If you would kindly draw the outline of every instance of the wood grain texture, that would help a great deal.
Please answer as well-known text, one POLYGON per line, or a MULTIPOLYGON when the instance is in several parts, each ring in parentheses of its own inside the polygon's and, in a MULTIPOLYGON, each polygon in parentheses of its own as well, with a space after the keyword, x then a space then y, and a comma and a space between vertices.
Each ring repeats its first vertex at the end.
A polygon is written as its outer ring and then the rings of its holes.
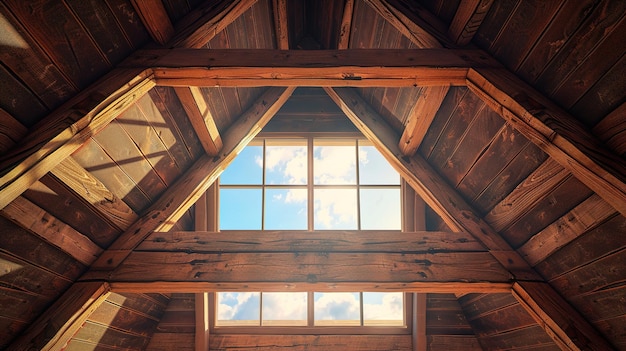
POLYGON ((169 41, 174 34, 174 27, 167 13, 162 1, 130 0, 151 37, 157 43, 163 45, 169 41))
POLYGON ((286 348, 298 351, 322 351, 334 349, 339 349, 359 351, 411 351, 411 337, 406 335, 401 336, 349 335, 286 335, 282 336, 262 335, 216 335, 211 338, 210 350, 222 351, 237 350, 254 350, 267 351, 286 348))
POLYGON ((490 8, 494 0, 462 0, 459 5, 453 18, 448 30, 449 37, 458 45, 465 45, 471 42, 473 37, 477 31, 490 8))
POLYGON ((33 129, 27 137, 9 153, 3 155, 0 161, 0 167, 2 171, 0 179, 0 208, 5 206, 24 191, 34 182, 79 148, 82 143, 102 129, 138 97, 146 93, 153 85, 152 81, 147 78, 147 72, 140 72, 136 70, 118 70, 112 72, 90 88, 85 90, 62 107, 39 123, 37 128, 33 129))
POLYGON ((188 88, 180 87, 174 89, 186 112, 197 135, 207 154, 213 156, 217 156, 223 146, 221 138, 213 116, 212 112, 206 102, 204 95, 200 89, 196 87, 190 87, 188 88))

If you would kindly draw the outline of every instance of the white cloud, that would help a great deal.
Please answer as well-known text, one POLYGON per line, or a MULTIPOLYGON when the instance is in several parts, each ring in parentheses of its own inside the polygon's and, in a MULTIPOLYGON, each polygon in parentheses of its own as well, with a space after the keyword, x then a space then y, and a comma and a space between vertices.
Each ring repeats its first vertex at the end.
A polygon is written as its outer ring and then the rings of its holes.
POLYGON ((278 293, 263 293, 263 320, 307 320, 307 293, 276 292, 278 293))
POLYGON ((316 146, 314 149, 314 184, 356 184, 356 149, 352 146, 316 146))
POLYGON ((307 154, 305 146, 267 146, 266 151, 266 164, 268 184, 306 184, 307 178, 307 154))
POLYGON ((357 207, 356 190, 352 189, 316 189, 314 193, 315 199, 314 208, 316 229, 328 229, 332 228, 345 229, 357 229, 357 207))
POLYGON ((403 321, 403 293, 378 293, 382 295, 382 301, 379 303, 367 303, 367 299, 365 296, 368 294, 375 294, 373 293, 364 293, 364 320, 384 320, 388 321, 392 320, 397 321, 403 321))
POLYGON ((315 310, 315 320, 360 320, 360 308, 358 294, 352 293, 316 293, 317 296, 314 304, 315 310))
POLYGON ((218 320, 245 320, 258 319, 259 301, 259 292, 220 292, 218 295, 218 320))

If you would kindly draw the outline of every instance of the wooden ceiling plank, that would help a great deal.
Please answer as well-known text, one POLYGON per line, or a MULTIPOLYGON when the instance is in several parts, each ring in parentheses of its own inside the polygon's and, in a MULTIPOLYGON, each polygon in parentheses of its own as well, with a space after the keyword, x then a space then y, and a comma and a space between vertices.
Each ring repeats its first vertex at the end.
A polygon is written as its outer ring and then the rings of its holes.
POLYGON ((76 282, 25 330, 7 349, 12 351, 33 350, 44 350, 49 351, 62 350, 95 309, 99 307, 106 299, 110 293, 110 286, 104 282, 76 282))
POLYGON ((556 343, 563 350, 614 350, 613 346, 608 343, 582 315, 567 303, 562 303, 563 299, 547 282, 529 282, 521 281, 513 284, 513 296, 519 301, 522 306, 556 343))
POLYGON ((10 114, 4 110, 5 109, 0 108, 0 151, 2 154, 17 144, 27 133, 28 129, 24 126, 10 114))
POLYGON ((150 70, 143 71, 134 69, 116 69, 90 87, 86 89, 37 124, 23 140, 0 158, 0 208, 3 208, 40 178, 51 170, 80 147, 84 141, 101 130, 130 105, 154 86, 150 70))
POLYGON ((402 153, 406 156, 411 156, 416 153, 423 139, 427 132, 449 89, 448 85, 444 86, 435 86, 422 89, 421 93, 409 114, 405 129, 400 139, 399 146, 402 153))
POLYGON ((196 87, 176 87, 175 91, 188 116, 193 127, 206 153, 211 156, 217 156, 222 148, 223 144, 214 118, 200 88, 196 87))
MULTIPOLYGON (((544 283, 538 275, 518 253, 496 232, 490 226, 477 216, 475 211, 467 204, 457 192, 453 189, 417 155, 409 159, 403 158, 397 145, 399 137, 353 89, 340 89, 324 88, 331 97, 362 132, 377 148, 390 163, 427 203, 436 212, 441 216, 452 230, 464 229, 485 245, 499 262, 517 278, 519 282, 526 280, 542 282, 546 288, 526 290, 524 285, 518 285, 519 294, 525 293, 532 299, 538 301, 548 297, 536 311, 556 320, 556 326, 571 333, 561 337, 569 344, 575 344, 584 349, 589 346, 586 341, 590 339, 593 349, 601 350, 606 349, 607 341, 549 285, 544 283), (575 327, 559 318, 558 308, 567 308, 576 322, 575 327), (585 341, 579 337, 584 336, 585 341)), ((550 333, 550 328, 544 323, 539 323, 558 344, 559 339, 550 333)))
POLYGON ((56 218, 25 198, 20 196, 0 211, 3 216, 9 219, 32 232, 55 247, 57 247, 78 261, 88 266, 104 251, 86 236, 56 218))
POLYGON ((468 72, 468 87, 528 139, 568 170, 584 184, 599 195, 623 215, 626 215, 626 166, 620 157, 607 150, 597 138, 593 136, 574 118, 511 73, 506 70, 480 69, 476 68, 468 72))
POLYGON ((163 45, 169 41, 174 36, 174 27, 161 0, 130 0, 133 6, 139 15, 140 19, 146 28, 153 40, 158 44, 163 45))
POLYGON ((440 42, 428 32, 423 29, 412 21, 400 11, 390 5, 384 0, 363 0, 369 5, 381 16, 392 25, 412 42, 420 48, 438 48, 442 47, 440 42))
POLYGON ((288 25, 287 4, 287 0, 272 0, 273 11, 274 25, 276 36, 276 47, 280 50, 289 50, 289 36, 288 25))
POLYGON ((482 23, 494 0, 462 0, 459 5, 452 21, 449 27, 448 35, 457 45, 465 45, 469 44, 482 23))
POLYGON ((556 221, 532 237, 525 243, 518 250, 530 265, 535 266, 557 250, 571 242, 580 236, 593 229, 618 213, 610 205, 596 194, 589 198, 556 221))
POLYGON ((354 0, 346 0, 342 17, 342 20, 340 28, 339 38, 338 45, 338 49, 344 50, 349 48, 349 42, 351 33, 353 12, 354 10, 354 0))
POLYGON ((167 47, 200 48, 204 46, 218 33, 223 30, 231 23, 256 3, 257 0, 222 0, 217 3, 210 1, 188 14, 177 26, 176 31, 177 33, 167 47))
POLYGON ((123 201, 113 194, 109 189, 71 157, 68 157, 51 170, 51 174, 70 189, 103 216, 105 220, 109 222, 121 230, 125 230, 138 219, 138 215, 123 201))
POLYGON ((600 121, 593 129, 593 133, 609 147, 618 154, 622 155, 626 153, 626 101, 600 121))
POLYGON ((415 282, 351 283, 338 283, 308 282, 304 283, 288 282, 264 283, 249 282, 241 283, 217 283, 202 281, 183 282, 179 281, 173 282, 164 282, 110 281, 112 291, 120 293, 148 293, 156 291, 165 291, 173 293, 193 293, 227 291, 251 292, 266 291, 270 292, 301 291, 335 292, 340 291, 388 291, 427 293, 510 293, 513 284, 509 282, 468 282, 464 281, 454 282, 415 282))
POLYGON ((176 222, 196 201, 210 186, 243 148, 247 145, 284 103, 296 88, 271 88, 264 92, 254 104, 235 121, 225 134, 223 140, 224 146, 219 156, 202 155, 178 181, 167 189, 163 195, 149 208, 143 216, 123 233, 99 258, 92 266, 92 270, 107 270, 115 268, 124 258, 152 232, 169 231, 176 222))

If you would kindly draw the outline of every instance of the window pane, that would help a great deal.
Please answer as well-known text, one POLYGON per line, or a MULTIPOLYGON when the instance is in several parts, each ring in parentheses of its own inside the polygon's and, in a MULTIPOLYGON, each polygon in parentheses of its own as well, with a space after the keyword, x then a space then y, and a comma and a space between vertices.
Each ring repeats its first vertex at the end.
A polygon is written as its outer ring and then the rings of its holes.
POLYGON ((235 184, 239 185, 258 184, 262 184, 262 168, 263 164, 262 155, 263 146, 251 144, 245 147, 220 176, 220 184, 235 184))
POLYGON ((217 292, 217 308, 216 325, 221 326, 228 326, 235 325, 239 326, 260 325, 260 292, 217 292))
POLYGON ((265 230, 272 230, 285 229, 296 230, 307 230, 307 189, 266 189, 265 203, 265 230))
POLYGON ((306 140, 297 140, 289 139, 287 140, 275 139, 266 141, 266 158, 265 162, 266 172, 266 184, 296 185, 303 185, 307 183, 307 151, 306 140))
POLYGON ((356 184, 356 140, 341 141, 337 140, 314 140, 314 184, 323 185, 356 184))
POLYGON ((400 182, 400 176, 396 171, 378 151, 374 146, 368 145, 363 145, 364 142, 359 141, 359 183, 367 185, 398 185, 400 182))
POLYGON ((298 326, 307 325, 307 292, 270 292, 262 294, 262 326, 298 326))
POLYGON ((401 230, 401 209, 400 188, 388 189, 365 189, 361 188, 360 193, 361 211, 360 215, 361 221, 361 229, 366 230, 378 230, 382 229, 391 230, 401 230))
POLYGON ((242 230, 246 229, 253 230, 261 230, 262 202, 262 189, 227 189, 221 188, 220 195, 219 225, 221 230, 242 230))
POLYGON ((317 291, 314 295, 314 325, 319 326, 319 325, 360 326, 360 293, 318 293, 317 291))
POLYGON ((404 301, 402 292, 385 293, 383 292, 363 292, 363 302, 364 326, 404 326, 404 301))
POLYGON ((358 229, 357 224, 357 206, 356 189, 314 189, 314 229, 358 229))

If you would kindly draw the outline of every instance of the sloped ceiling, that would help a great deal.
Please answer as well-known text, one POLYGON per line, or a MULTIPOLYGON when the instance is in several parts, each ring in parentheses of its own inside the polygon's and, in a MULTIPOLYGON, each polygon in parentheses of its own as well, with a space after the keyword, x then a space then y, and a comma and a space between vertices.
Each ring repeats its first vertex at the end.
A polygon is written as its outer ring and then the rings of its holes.
MULTIPOLYGON (((232 159, 263 126, 276 133, 296 129, 329 133, 357 130, 373 141, 413 189, 406 193, 426 203, 426 226, 431 232, 412 231, 407 243, 414 255, 427 255, 431 263, 451 252, 458 257, 489 257, 452 263, 450 271, 411 265, 417 274, 386 281, 419 293, 427 311, 420 340, 345 338, 352 349, 507 350, 626 349, 625 265, 626 199, 624 90, 626 5, 621 1, 428 1, 423 3, 400 0, 289 1, 279 0, 199 2, 190 0, 136 1, 15 1, 0 2, 0 170, 0 306, 0 349, 68 349, 192 350, 196 341, 197 293, 215 288, 220 280, 196 281, 179 275, 150 276, 150 272, 177 272, 181 266, 152 265, 142 276, 133 271, 149 267, 132 254, 196 254, 223 248, 214 235, 199 241, 191 230, 199 227, 193 206, 232 159), (470 274, 468 266, 481 264, 489 267, 470 274), (177 246, 182 238, 190 238, 186 247, 177 246)), ((273 347, 267 340, 211 336, 210 349, 273 347)), ((297 342, 322 350, 339 341, 331 338, 311 339, 304 336, 297 342)), ((346 281, 294 282, 317 287, 346 281)), ((405 248, 391 247, 384 252, 405 254, 405 248)))

